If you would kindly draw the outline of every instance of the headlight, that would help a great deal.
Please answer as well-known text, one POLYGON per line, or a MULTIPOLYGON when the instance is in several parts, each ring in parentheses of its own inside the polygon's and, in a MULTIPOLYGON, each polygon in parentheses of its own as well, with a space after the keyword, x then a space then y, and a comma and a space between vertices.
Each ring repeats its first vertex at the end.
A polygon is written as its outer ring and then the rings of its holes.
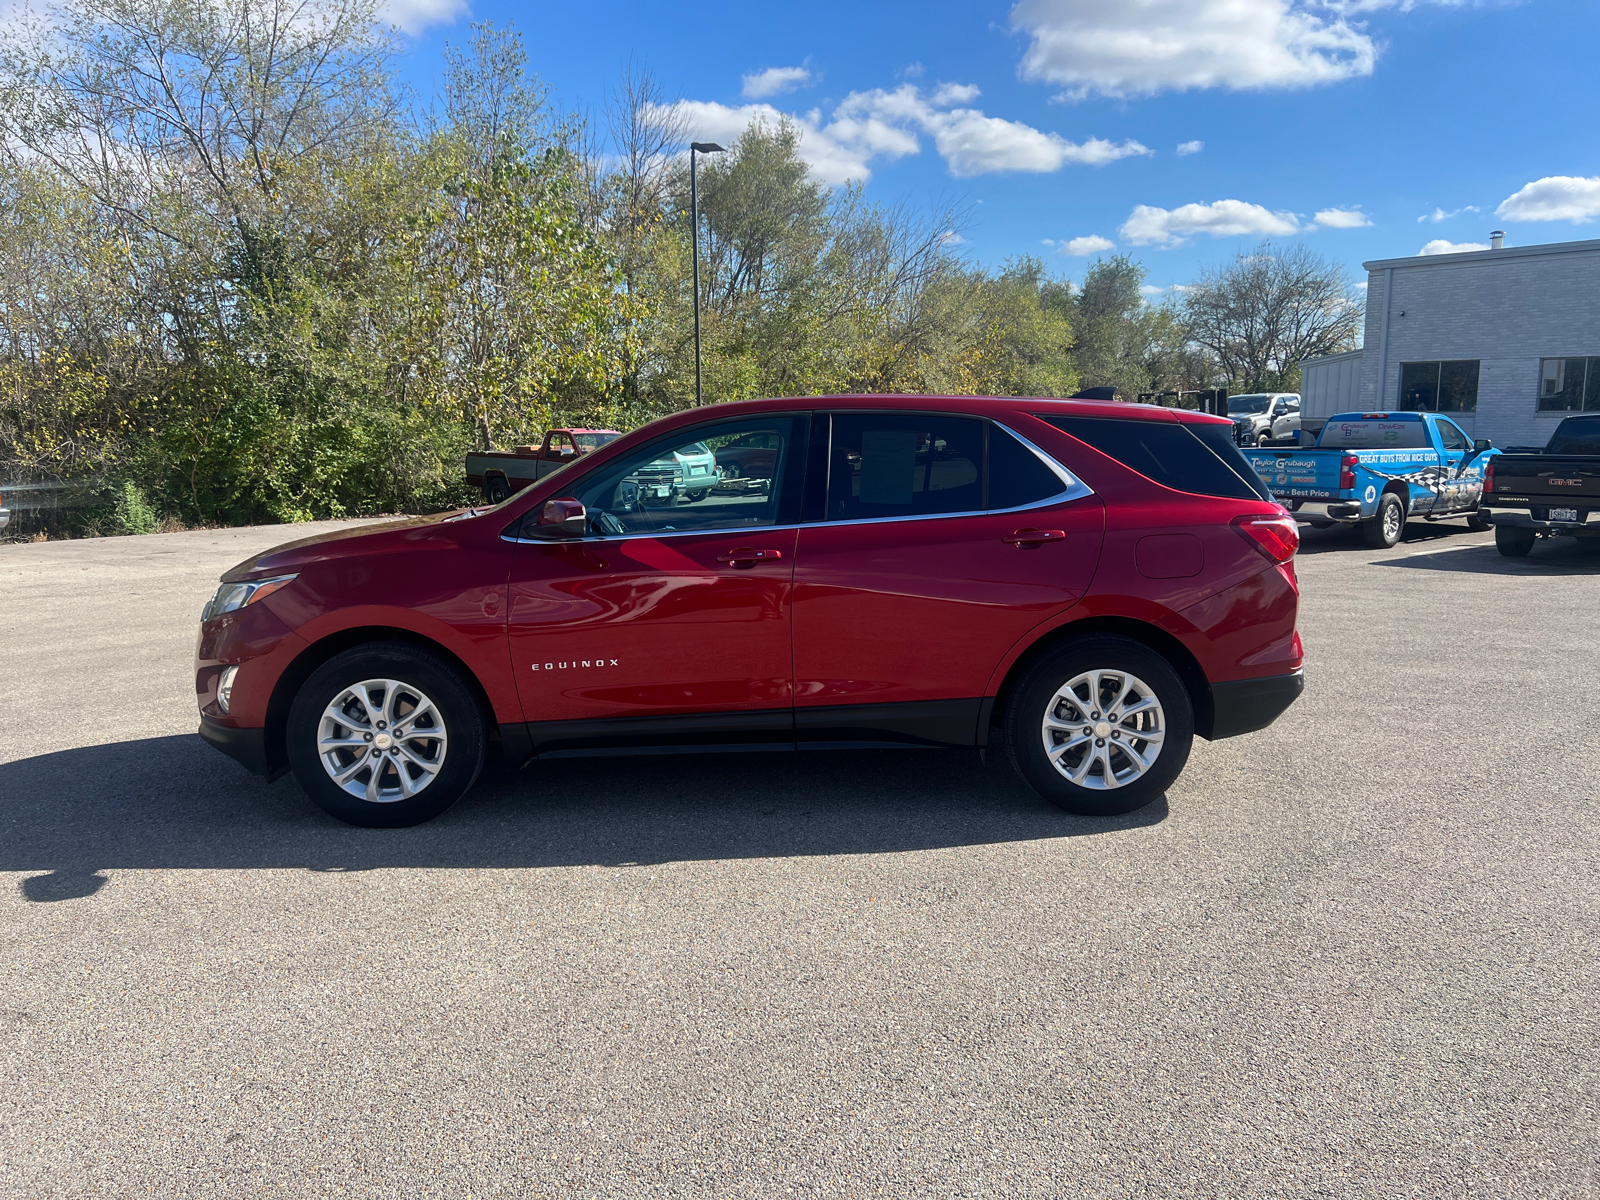
POLYGON ((225 582, 220 585, 202 613, 202 622, 247 606, 279 590, 297 578, 297 573, 278 577, 232 583, 225 582))

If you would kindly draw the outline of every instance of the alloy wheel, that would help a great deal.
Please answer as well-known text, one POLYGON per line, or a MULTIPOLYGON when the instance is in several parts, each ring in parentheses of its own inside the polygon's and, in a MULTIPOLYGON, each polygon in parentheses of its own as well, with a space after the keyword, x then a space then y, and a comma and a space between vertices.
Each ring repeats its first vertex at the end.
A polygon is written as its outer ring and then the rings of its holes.
POLYGON ((317 753, 330 779, 346 793, 372 803, 391 803, 417 796, 434 781, 445 762, 449 738, 441 715, 432 700, 411 684, 389 679, 369 679, 346 687, 326 706, 319 723, 317 753))
POLYGON ((1049 763, 1069 782, 1095 791, 1120 788, 1144 776, 1160 755, 1166 732, 1165 714, 1153 689, 1133 674, 1121 671, 1093 670, 1078 675, 1060 687, 1046 708, 1040 729, 1049 763))

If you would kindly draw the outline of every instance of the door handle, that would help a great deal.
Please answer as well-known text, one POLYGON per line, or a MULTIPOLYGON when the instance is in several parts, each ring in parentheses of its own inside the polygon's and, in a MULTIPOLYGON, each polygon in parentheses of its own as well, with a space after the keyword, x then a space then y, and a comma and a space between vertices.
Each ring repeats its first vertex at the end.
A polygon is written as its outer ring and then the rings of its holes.
POLYGON ((758 563, 781 560, 782 554, 780 550, 772 549, 736 548, 718 556, 717 561, 722 564, 742 568, 752 567, 758 563))
POLYGON ((1064 541, 1066 537, 1065 531, 1057 529, 1020 529, 1001 538, 1004 543, 1024 548, 1034 548, 1046 542, 1064 541))

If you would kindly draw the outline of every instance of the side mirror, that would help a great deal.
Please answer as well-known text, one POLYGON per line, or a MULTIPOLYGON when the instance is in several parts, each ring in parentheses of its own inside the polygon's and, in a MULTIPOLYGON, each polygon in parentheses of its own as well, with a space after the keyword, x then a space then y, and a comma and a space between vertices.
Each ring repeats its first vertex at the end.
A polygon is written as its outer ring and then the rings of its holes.
POLYGON ((1474 453, 1480 454, 1493 448, 1492 440, 1487 438, 1480 438, 1475 440, 1473 445, 1474 453))
POLYGON ((558 448, 558 452, 561 457, 571 457, 575 455, 576 451, 572 446, 565 445, 558 448))
POLYGON ((584 537, 587 532, 587 517, 584 505, 573 497, 546 500, 534 524, 527 529, 527 536, 545 540, 570 540, 584 537))

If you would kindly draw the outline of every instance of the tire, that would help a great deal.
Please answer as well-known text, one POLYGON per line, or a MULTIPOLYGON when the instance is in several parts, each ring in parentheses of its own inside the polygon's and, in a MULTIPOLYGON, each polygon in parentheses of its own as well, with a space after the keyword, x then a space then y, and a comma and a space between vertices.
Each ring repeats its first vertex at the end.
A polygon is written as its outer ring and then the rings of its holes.
POLYGON ((1390 491, 1379 497, 1378 507, 1374 517, 1361 523, 1362 534, 1368 546, 1374 548, 1391 548, 1402 539, 1405 525, 1405 511, 1399 497, 1390 491))
POLYGON ((508 483, 503 477, 493 476, 486 480, 482 488, 484 499, 491 505, 498 505, 508 499, 511 494, 508 483))
POLYGON ((313 673, 293 700, 287 725, 288 757, 297 780, 310 799, 330 815, 349 824, 372 828, 394 828, 416 825, 440 815, 469 790, 484 766, 487 739, 484 716, 477 699, 451 662, 426 649, 391 641, 358 646, 335 656, 313 673), (378 770, 376 787, 367 746, 391 736, 394 729, 403 731, 378 770), (325 755, 318 750, 325 735, 348 742, 325 755), (345 773, 346 787, 333 778, 335 768, 345 773), (440 737, 425 736, 437 728, 440 737), (422 723, 409 727, 412 716, 422 723))
POLYGON ((734 480, 742 477, 742 471, 738 463, 731 462, 725 466, 719 468, 719 474, 721 479, 728 480, 734 480))
POLYGON ((705 499, 709 493, 709 489, 700 489, 686 493, 687 499, 691 502, 698 502, 705 499))
POLYGON ((1475 513, 1468 516, 1467 525, 1470 531, 1479 533, 1487 531, 1494 527, 1492 521, 1475 513))
POLYGON ((1069 813, 1108 817, 1134 811, 1159 798, 1184 769, 1195 731, 1190 697, 1177 674, 1163 657, 1141 643, 1116 635, 1094 634, 1075 638, 1050 649, 1028 668, 1008 701, 1004 729, 1008 755, 1017 772, 1038 794, 1069 813), (1154 701, 1154 706, 1112 722, 1091 696, 1098 678, 1102 700, 1120 688, 1154 701), (1134 731, 1161 735, 1159 740, 1126 736, 1134 731), (1053 754, 1045 748, 1047 738, 1055 745, 1072 747, 1053 754), (1104 737, 1105 726, 1123 737, 1104 737), (1136 769, 1137 760, 1149 764, 1136 769))
POLYGON ((1528 556, 1537 539, 1536 533, 1532 530, 1503 525, 1495 525, 1495 545, 1500 554, 1507 557, 1519 558, 1528 556))
POLYGON ((1262 431, 1255 437, 1255 443, 1257 447, 1265 447, 1269 445, 1271 441, 1270 432, 1266 431, 1262 431))

